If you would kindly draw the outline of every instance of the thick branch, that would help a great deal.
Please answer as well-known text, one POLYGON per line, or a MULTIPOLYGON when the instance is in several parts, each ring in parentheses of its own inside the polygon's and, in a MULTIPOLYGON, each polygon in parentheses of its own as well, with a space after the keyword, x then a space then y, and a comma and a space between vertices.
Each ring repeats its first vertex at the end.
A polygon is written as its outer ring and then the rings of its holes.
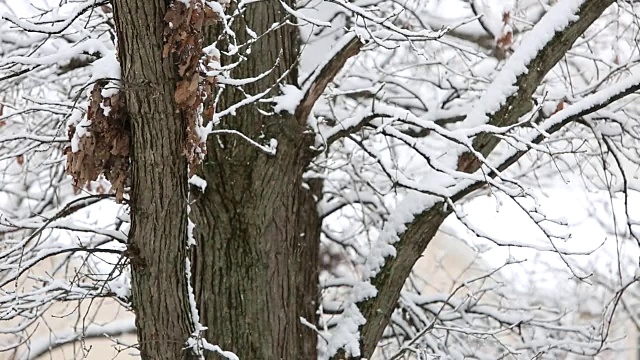
POLYGON ((322 68, 309 86, 302 100, 296 109, 295 116, 300 122, 305 122, 318 98, 321 96, 327 86, 343 68, 347 60, 356 55, 360 52, 362 44, 360 40, 355 36, 343 46, 322 68))
MULTIPOLYGON (((451 210, 445 207, 440 201, 417 216, 407 227, 396 246, 396 256, 387 260, 383 268, 371 282, 380 291, 376 297, 360 304, 360 308, 367 321, 361 330, 361 342, 362 356, 366 358, 371 356, 388 323, 404 283, 410 272, 413 265, 421 255, 451 210)), ((564 55, 576 40, 602 13, 613 2, 609 0, 587 0, 580 7, 574 20, 561 30, 557 31, 550 41, 526 64, 527 70, 521 73, 514 84, 515 92, 506 98, 497 111, 486 114, 489 119, 489 124, 497 126, 506 126, 514 124, 519 118, 531 109, 531 96, 546 74, 564 55)), ((494 150, 500 140, 489 133, 482 133, 473 140, 474 148, 481 152, 485 157, 494 150)), ((472 154, 464 153, 461 158, 459 170, 471 173, 479 169, 481 165, 480 161, 474 158, 466 162, 463 157, 472 154)))
MULTIPOLYGON (((612 0, 587 0, 580 7, 575 20, 568 25, 561 31, 556 32, 552 39, 526 64, 526 70, 519 75, 513 85, 516 91, 507 97, 505 101, 496 112, 487 112, 488 124, 500 127, 509 126, 515 124, 521 116, 530 111, 533 105, 531 97, 546 75, 557 63, 572 46, 573 44, 586 30, 613 2, 612 0)), ((481 133, 473 140, 473 147, 486 158, 501 140, 490 133, 481 133)), ((460 171, 471 173, 479 169, 482 162, 470 153, 466 152, 461 155, 458 163, 460 171)), ((480 99, 479 104, 496 101, 489 95, 480 99)), ((507 72, 510 67, 511 63, 509 60, 505 66, 507 72)))

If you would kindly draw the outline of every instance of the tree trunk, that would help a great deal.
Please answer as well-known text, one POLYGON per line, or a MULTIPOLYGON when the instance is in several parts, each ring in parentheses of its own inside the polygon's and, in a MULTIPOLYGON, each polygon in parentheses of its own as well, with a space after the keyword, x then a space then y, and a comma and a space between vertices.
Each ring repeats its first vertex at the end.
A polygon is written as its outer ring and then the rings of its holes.
MULTIPOLYGON (((193 261, 196 298, 200 309, 201 320, 209 329, 206 333, 206 339, 234 352, 242 359, 316 359, 316 334, 301 324, 302 317, 315 324, 318 293, 317 280, 317 254, 319 226, 313 198, 302 189, 302 170, 294 152, 285 152, 282 147, 276 158, 270 159, 261 154, 244 166, 224 158, 229 148, 214 151, 219 158, 207 165, 207 189, 193 213, 196 226, 197 244, 193 261)), ((243 145, 247 153, 256 150, 243 145)))
MULTIPOLYGON (((317 334, 301 323, 301 317, 315 325, 318 296, 318 255, 320 223, 311 191, 305 189, 302 176, 313 155, 309 148, 313 143, 313 136, 307 132, 306 122, 287 114, 265 116, 258 111, 258 105, 249 105, 238 110, 235 116, 223 118, 218 128, 238 130, 255 140, 266 144, 272 137, 278 141, 276 156, 265 154, 245 140, 233 135, 212 136, 208 142, 208 154, 201 174, 207 181, 206 191, 195 200, 193 215, 197 244, 193 258, 195 290, 202 322, 208 327, 206 338, 226 350, 233 351, 242 359, 316 359, 317 334)), ((287 14, 278 0, 268 0, 251 3, 243 18, 238 18, 233 29, 242 44, 248 40, 246 26, 262 36, 252 47, 249 59, 233 70, 231 76, 236 79, 255 77, 278 65, 268 77, 242 87, 248 95, 260 93, 273 86, 272 96, 277 95, 279 79, 284 75, 284 83, 297 84, 298 29, 291 25, 266 33, 272 24, 282 22, 287 14)), ((224 91, 217 112, 246 98, 245 94, 229 86, 224 91)), ((223 64, 238 61, 234 58, 222 58, 223 64)), ((263 104, 262 111, 273 111, 270 104, 263 104)), ((286 1, 293 7, 293 1, 286 1)))
MULTIPOLYGON (((235 116, 223 118, 218 127, 238 130, 255 140, 267 143, 272 138, 278 141, 277 155, 268 155, 236 135, 211 136, 208 142, 208 156, 199 172, 208 183, 204 194, 193 188, 192 216, 197 244, 192 255, 192 277, 202 325, 208 328, 204 335, 208 341, 236 353, 241 359, 316 359, 317 333, 302 324, 301 317, 315 324, 318 295, 318 254, 320 223, 311 190, 305 189, 302 176, 312 157, 313 136, 307 132, 305 119, 296 119, 289 114, 263 115, 253 103, 237 110, 235 116)), ((114 4, 126 101, 132 121, 133 173, 131 248, 133 303, 143 359, 175 359, 189 356, 183 348, 192 330, 184 271, 186 251, 186 161, 181 152, 187 126, 174 105, 176 72, 170 59, 162 59, 165 2, 161 0, 117 0, 114 4)), ((269 33, 272 24, 283 22, 287 14, 278 0, 267 0, 249 4, 244 17, 238 17, 232 26, 241 44, 248 40, 247 26, 261 36, 252 46, 250 57, 230 73, 236 79, 254 77, 276 66, 270 75, 243 87, 245 93, 232 87, 225 88, 216 110, 220 111, 244 99, 246 94, 256 94, 272 87, 272 96, 278 94, 278 82, 297 84, 298 28, 289 24, 269 33)), ((221 59, 223 64, 238 61, 235 57, 221 59)), ((271 104, 262 104, 262 110, 272 111, 271 104)))
POLYGON ((186 124, 174 107, 175 71, 171 60, 162 58, 165 4, 163 0, 115 0, 114 5, 114 15, 117 27, 119 52, 122 71, 123 89, 132 126, 131 155, 132 175, 131 212, 132 226, 129 235, 129 247, 128 252, 132 268, 132 298, 142 359, 177 359, 189 357, 189 352, 185 350, 185 344, 192 331, 185 274, 187 217, 186 213, 187 171, 186 159, 181 152, 185 138, 186 124))

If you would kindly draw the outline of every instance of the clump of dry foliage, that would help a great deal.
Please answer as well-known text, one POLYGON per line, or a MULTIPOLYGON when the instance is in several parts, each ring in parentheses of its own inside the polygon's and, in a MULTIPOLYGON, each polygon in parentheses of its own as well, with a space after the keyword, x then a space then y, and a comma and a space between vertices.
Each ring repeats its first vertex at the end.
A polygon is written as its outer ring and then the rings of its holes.
MULTIPOLYGON (((122 95, 119 91, 110 96, 103 96, 103 90, 108 82, 100 79, 94 86, 91 92, 86 116, 89 121, 88 134, 80 137, 78 151, 74 152, 68 146, 66 150, 67 160, 67 171, 73 178, 78 188, 83 187, 93 180, 97 180, 99 175, 103 174, 112 185, 112 189, 115 193, 117 201, 121 202, 124 198, 125 184, 129 175, 130 133, 130 125, 122 95)), ((76 126, 70 126, 68 133, 70 141, 75 136, 76 126)))
MULTIPOLYGON (((173 59, 178 75, 174 97, 177 108, 185 118, 186 134, 185 144, 182 150, 188 161, 191 175, 195 173, 196 169, 206 154, 206 145, 197 129, 202 126, 203 118, 211 119, 214 113, 213 92, 216 77, 206 75, 209 64, 218 63, 219 59, 203 52, 203 29, 219 20, 219 15, 201 0, 193 0, 187 4, 181 1, 176 1, 170 5, 165 15, 165 44, 162 57, 173 59)), ((117 92, 109 96, 103 96, 103 90, 109 82, 100 79, 94 86, 90 95, 87 116, 88 124, 84 135, 79 137, 79 146, 76 152, 66 147, 67 171, 73 178, 77 187, 82 188, 102 174, 111 183, 118 202, 123 202, 130 165, 130 126, 123 95, 117 92)), ((76 127, 70 125, 68 134, 70 141, 76 134, 76 127)))
POLYGON ((165 15, 164 19, 167 25, 165 29, 165 46, 162 53, 165 58, 172 56, 178 71, 178 78, 174 97, 178 110, 182 111, 186 122, 187 134, 185 145, 183 151, 189 163, 190 175, 194 173, 206 153, 206 145, 197 130, 202 124, 203 117, 209 119, 213 118, 214 108, 212 94, 215 83, 215 77, 206 75, 207 65, 213 60, 217 61, 220 59, 210 59, 211 56, 203 53, 203 28, 214 24, 219 18, 215 11, 200 0, 192 0, 188 5, 180 1, 174 2, 169 8, 165 15))

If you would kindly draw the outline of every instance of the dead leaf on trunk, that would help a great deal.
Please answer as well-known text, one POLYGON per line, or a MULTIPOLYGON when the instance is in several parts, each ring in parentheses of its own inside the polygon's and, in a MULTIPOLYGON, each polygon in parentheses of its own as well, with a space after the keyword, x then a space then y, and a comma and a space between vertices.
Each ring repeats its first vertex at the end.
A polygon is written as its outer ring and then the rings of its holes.
POLYGON ((165 58, 171 55, 176 67, 178 75, 174 96, 178 111, 182 113, 186 123, 187 135, 183 152, 187 158, 192 172, 196 169, 203 159, 206 152, 206 144, 199 136, 197 130, 202 124, 203 115, 210 120, 213 116, 214 108, 212 103, 204 105, 204 114, 198 114, 200 107, 208 98, 211 103, 215 81, 213 77, 202 77, 200 73, 202 67, 206 69, 213 59, 217 63, 220 59, 214 59, 209 55, 203 53, 202 42, 203 44, 202 29, 218 20, 218 14, 201 0, 194 0, 187 4, 175 0, 168 9, 164 17, 166 25, 164 32, 165 40, 163 54, 165 58))
MULTIPOLYGON (((87 115, 90 124, 87 129, 87 134, 79 138, 79 148, 77 152, 73 152, 70 147, 66 147, 67 165, 66 170, 73 178, 77 187, 81 188, 98 179, 101 174, 110 181, 118 202, 123 201, 124 197, 126 180, 129 175, 130 128, 123 100, 118 93, 108 97, 103 97, 102 92, 107 81, 98 81, 94 86, 91 92, 87 115)), ((76 131, 75 126, 69 126, 68 135, 70 140, 74 138, 76 131)))

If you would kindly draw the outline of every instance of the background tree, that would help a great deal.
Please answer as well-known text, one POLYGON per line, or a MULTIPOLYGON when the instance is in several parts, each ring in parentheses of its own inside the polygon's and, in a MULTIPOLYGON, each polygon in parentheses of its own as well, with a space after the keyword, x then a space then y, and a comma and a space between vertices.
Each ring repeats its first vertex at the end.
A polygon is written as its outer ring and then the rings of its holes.
MULTIPOLYGON (((578 271, 572 255, 582 254, 565 246, 564 221, 551 219, 536 203, 537 191, 568 177, 587 179, 582 191, 605 191, 624 200, 621 210, 611 205, 617 241, 636 239, 636 221, 631 210, 635 181, 638 106, 633 103, 640 85, 637 63, 635 3, 600 0, 521 1, 500 6, 478 1, 452 3, 376 1, 189 1, 84 1, 34 4, 23 9, 4 3, 0 73, 3 110, 0 158, 4 167, 2 182, 2 319, 18 322, 4 333, 17 333, 33 324, 52 302, 112 296, 135 312, 138 347, 144 359, 210 357, 253 359, 370 358, 378 346, 393 349, 390 358, 428 353, 459 358, 526 357, 572 353, 593 355, 609 348, 608 328, 615 305, 595 324, 574 325, 580 318, 558 317, 554 309, 507 306, 508 293, 482 287, 464 301, 457 298, 458 290, 444 297, 428 297, 409 283, 412 268, 447 217, 454 216, 474 234, 506 247, 527 247, 556 253, 577 282, 587 280, 589 271, 578 271), (502 240, 466 216, 464 205, 481 192, 516 203, 543 236, 544 244, 502 240), (351 271, 335 270, 320 274, 320 254, 342 258, 351 271), (101 219, 100 225, 82 223, 81 215, 109 206, 114 219, 101 219), (36 276, 30 271, 37 263, 54 259, 53 272, 36 276), (489 307, 482 304, 485 291, 497 294, 489 307), (540 344, 540 331, 548 340, 540 344)), ((618 257, 616 282, 598 281, 604 293, 616 300, 636 282, 633 260, 618 257)), ((18 336, 3 347, 13 350, 30 339, 18 336)), ((491 272, 476 279, 483 284, 495 274, 491 272)))

